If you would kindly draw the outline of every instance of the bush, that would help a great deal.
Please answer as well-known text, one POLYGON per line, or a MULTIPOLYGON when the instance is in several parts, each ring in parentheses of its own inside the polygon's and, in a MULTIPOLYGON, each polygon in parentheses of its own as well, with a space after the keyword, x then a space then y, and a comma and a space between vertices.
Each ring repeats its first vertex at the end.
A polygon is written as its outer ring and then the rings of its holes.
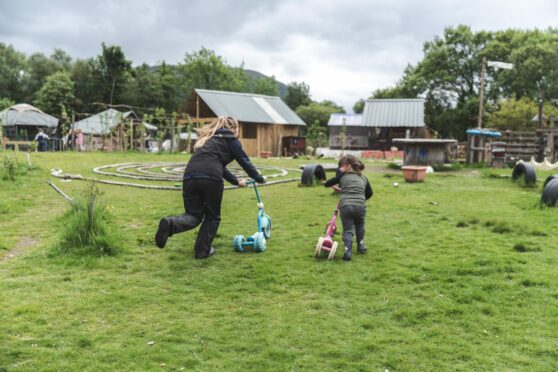
POLYGON ((3 160, 3 164, 4 170, 3 179, 6 180, 10 179, 14 183, 16 179, 16 170, 18 166, 17 158, 15 156, 11 155, 4 155, 3 160))
POLYGON ((69 253, 88 254, 98 256, 111 256, 117 254, 120 249, 121 243, 118 232, 111 223, 112 219, 111 215, 107 207, 100 199, 101 193, 95 183, 91 182, 88 187, 83 198, 77 199, 72 202, 69 209, 62 218, 64 226, 59 247, 62 252, 69 253))

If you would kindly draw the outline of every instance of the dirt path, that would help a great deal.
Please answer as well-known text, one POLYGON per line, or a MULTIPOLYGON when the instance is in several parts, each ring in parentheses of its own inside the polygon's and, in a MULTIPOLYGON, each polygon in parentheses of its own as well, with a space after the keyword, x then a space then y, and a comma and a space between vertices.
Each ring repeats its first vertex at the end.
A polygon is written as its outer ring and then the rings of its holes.
POLYGON ((0 263, 3 263, 24 253, 30 248, 31 248, 38 244, 39 242, 31 237, 25 236, 18 241, 14 248, 5 252, 4 256, 0 258, 0 263))

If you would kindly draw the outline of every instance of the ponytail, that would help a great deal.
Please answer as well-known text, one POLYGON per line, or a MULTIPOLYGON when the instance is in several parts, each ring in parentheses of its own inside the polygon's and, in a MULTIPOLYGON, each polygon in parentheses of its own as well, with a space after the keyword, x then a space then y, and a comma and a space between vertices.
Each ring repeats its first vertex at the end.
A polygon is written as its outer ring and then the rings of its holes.
POLYGON ((339 162, 339 166, 348 165, 350 165, 353 171, 361 176, 361 172, 365 169, 365 165, 353 155, 346 155, 341 158, 339 162))
POLYGON ((215 135, 216 131, 221 128, 233 131, 233 132, 238 131, 239 127, 237 120, 231 117, 220 116, 214 120, 210 123, 201 128, 197 129, 198 138, 194 147, 195 150, 202 147, 206 142, 210 138, 215 135))

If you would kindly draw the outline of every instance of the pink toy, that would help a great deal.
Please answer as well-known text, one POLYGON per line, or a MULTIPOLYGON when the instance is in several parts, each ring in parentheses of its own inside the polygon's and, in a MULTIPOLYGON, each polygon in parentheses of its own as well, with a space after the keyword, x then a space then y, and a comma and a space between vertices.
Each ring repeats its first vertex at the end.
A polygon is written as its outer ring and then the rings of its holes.
MULTIPOLYGON (((328 260, 332 260, 335 255, 337 250, 338 242, 334 241, 333 237, 335 234, 337 229, 336 224, 337 217, 339 209, 338 203, 331 219, 326 225, 325 235, 324 237, 320 237, 316 246, 314 256, 317 258, 319 258, 322 252, 328 253, 328 260)), ((336 191, 340 193, 340 189, 336 186, 331 187, 336 191)))

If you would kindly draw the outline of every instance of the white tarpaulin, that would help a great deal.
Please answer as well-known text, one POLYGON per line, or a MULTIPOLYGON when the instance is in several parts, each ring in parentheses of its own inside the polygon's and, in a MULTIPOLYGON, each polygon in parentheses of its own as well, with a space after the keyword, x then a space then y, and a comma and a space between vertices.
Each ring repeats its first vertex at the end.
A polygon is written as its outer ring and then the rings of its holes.
POLYGON ((497 61, 488 61, 487 65, 490 67, 493 67, 497 69, 513 69, 514 65, 512 63, 508 63, 497 61))

